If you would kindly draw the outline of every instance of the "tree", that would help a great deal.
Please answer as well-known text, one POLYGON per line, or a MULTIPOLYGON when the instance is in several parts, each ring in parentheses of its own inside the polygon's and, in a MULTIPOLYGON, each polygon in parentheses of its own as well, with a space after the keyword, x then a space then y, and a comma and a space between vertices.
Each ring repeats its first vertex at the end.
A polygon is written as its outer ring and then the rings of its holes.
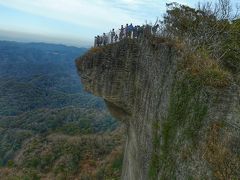
POLYGON ((186 44, 191 51, 195 51, 204 48, 215 59, 219 61, 231 50, 223 46, 225 42, 226 44, 226 39, 229 39, 232 35, 232 25, 233 19, 237 17, 237 15, 233 16, 231 5, 229 0, 219 0, 218 4, 213 5, 210 3, 203 4, 199 4, 198 8, 196 9, 183 5, 177 3, 173 3, 167 4, 167 12, 165 16, 163 21, 165 33, 168 37, 173 38, 179 39, 186 44))
POLYGON ((225 53, 224 56, 224 64, 229 68, 235 73, 239 73, 240 69, 240 18, 233 21, 230 26, 230 31, 229 36, 227 36, 223 45, 225 53))

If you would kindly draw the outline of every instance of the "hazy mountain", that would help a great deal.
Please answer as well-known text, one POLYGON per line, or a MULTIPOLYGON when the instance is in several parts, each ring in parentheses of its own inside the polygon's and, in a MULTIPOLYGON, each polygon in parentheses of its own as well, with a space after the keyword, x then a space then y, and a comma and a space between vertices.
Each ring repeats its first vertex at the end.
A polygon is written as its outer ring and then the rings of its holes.
MULTIPOLYGON (((101 168, 110 164, 110 160, 105 162, 104 158, 111 154, 114 149, 121 147, 121 138, 113 132, 118 127, 118 123, 114 120, 106 110, 104 102, 100 99, 83 91, 75 66, 74 60, 87 50, 83 48, 69 47, 62 45, 58 45, 39 43, 22 43, 1 41, 0 44, 0 162, 1 166, 12 166, 7 170, 13 172, 9 175, 16 174, 20 178, 24 176, 33 177, 32 172, 34 171, 34 176, 41 177, 41 173, 48 174, 53 172, 57 175, 65 177, 80 176, 93 176, 84 171, 79 167, 88 164, 82 161, 87 157, 88 150, 94 149, 91 144, 97 138, 96 133, 104 133, 102 140, 107 138, 109 142, 105 145, 96 140, 98 150, 102 148, 102 153, 97 156, 91 157, 91 161, 95 161, 100 158, 103 165, 101 168), (72 138, 76 139, 77 144, 73 144, 69 142, 72 138), (45 148, 49 148, 49 152, 46 155, 45 148), (23 173, 24 168, 31 173, 23 173), (65 150, 68 147, 73 150, 65 150), (59 138, 63 140, 60 143, 59 138), (85 139, 82 143, 82 138, 85 139)), ((100 170, 96 168, 96 174, 99 174, 100 170)), ((1 169, 3 174, 6 169, 1 169)), ((122 152, 118 150, 120 156, 122 152)), ((118 171, 116 176, 120 176, 118 171)))

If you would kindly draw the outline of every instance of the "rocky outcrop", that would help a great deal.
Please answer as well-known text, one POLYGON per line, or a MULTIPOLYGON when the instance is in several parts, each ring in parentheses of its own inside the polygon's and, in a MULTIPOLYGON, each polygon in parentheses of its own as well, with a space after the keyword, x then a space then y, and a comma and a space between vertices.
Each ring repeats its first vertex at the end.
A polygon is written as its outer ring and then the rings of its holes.
POLYGON ((127 136, 123 166, 122 179, 127 180, 170 179, 223 179, 240 178, 240 109, 239 86, 228 77, 226 83, 218 82, 226 80, 220 78, 210 70, 204 74, 196 75, 195 71, 191 72, 192 66, 186 65, 187 59, 183 51, 175 45, 159 38, 144 38, 140 40, 132 40, 126 39, 118 43, 92 49, 76 61, 77 67, 86 90, 104 99, 109 109, 114 116, 126 124, 126 136, 127 136), (198 78, 202 76, 206 79, 198 78))

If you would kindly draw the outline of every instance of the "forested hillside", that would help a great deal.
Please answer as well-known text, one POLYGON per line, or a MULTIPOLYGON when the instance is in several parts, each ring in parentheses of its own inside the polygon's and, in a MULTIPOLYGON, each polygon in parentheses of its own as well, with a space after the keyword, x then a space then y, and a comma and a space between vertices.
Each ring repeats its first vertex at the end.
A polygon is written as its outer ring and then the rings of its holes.
POLYGON ((86 178, 95 176, 102 177, 110 177, 115 178, 119 177, 122 156, 121 151, 122 139, 118 123, 111 117, 102 100, 84 92, 75 68, 74 59, 87 50, 83 48, 68 47, 61 45, 57 45, 38 43, 24 43, 8 42, 2 41, 0 44, 0 166, 2 166, 0 173, 0 179, 22 178, 39 179, 43 177, 51 179, 52 177, 67 178, 69 179, 77 177, 86 178))

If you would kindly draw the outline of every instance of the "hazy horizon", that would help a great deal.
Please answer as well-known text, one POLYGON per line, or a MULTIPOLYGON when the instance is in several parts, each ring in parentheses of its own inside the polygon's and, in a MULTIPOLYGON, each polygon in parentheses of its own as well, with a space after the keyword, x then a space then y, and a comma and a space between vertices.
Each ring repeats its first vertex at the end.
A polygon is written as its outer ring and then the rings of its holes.
POLYGON ((3 30, 0 29, 0 41, 10 41, 24 43, 42 43, 57 44, 61 44, 67 46, 72 46, 80 48, 87 48, 91 47, 92 43, 86 42, 84 43, 79 40, 72 39, 68 38, 65 38, 50 36, 38 34, 29 33, 9 31, 3 30))
MULTIPOLYGON (((42 42, 58 44, 62 44, 79 47, 88 47, 92 46, 94 36, 104 32, 108 32, 113 28, 118 28, 122 24, 130 23, 142 25, 146 22, 153 22, 165 12, 166 8, 165 4, 173 1, 167 0, 162 1, 158 0, 114 0, 110 1, 104 0, 91 0, 87 1, 79 0, 37 0, 33 1, 19 0, 0 0, 0 40, 16 41, 21 42, 42 42)), ((199 0, 175 0, 175 2, 188 5, 192 7, 196 6, 199 0)), ((239 0, 232 0, 232 4, 239 3, 239 0)), ((201 0, 201 2, 206 2, 205 0, 201 0)))

